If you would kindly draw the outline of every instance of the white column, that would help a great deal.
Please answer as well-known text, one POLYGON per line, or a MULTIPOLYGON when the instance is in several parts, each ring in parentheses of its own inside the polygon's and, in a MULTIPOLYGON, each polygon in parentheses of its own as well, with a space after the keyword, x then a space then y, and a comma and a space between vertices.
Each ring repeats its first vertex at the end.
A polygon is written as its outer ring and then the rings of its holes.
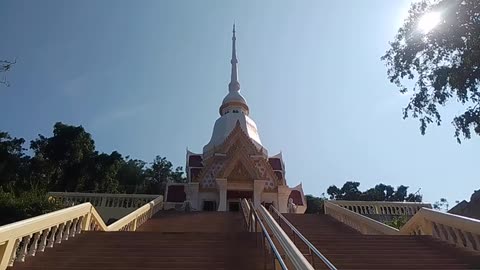
POLYGON ((217 178, 216 180, 217 186, 219 193, 219 203, 217 211, 226 211, 227 209, 227 179, 221 179, 217 178))
POLYGON ((288 200, 291 190, 288 186, 282 185, 284 186, 278 186, 278 210, 282 213, 288 213, 288 209, 287 204, 288 206, 288 200))
POLYGON ((255 207, 259 207, 262 201, 262 196, 265 186, 266 180, 254 180, 254 190, 253 199, 254 205, 255 207))
POLYGON ((201 210, 199 204, 199 198, 198 194, 199 190, 199 183, 197 182, 189 182, 187 188, 187 198, 186 198, 190 203, 192 208, 196 210, 201 210))

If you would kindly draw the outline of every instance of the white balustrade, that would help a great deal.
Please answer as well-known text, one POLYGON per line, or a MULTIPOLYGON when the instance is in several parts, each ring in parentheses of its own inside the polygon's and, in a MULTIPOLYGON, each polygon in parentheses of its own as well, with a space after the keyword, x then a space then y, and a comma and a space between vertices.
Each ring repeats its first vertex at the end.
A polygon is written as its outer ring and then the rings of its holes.
POLYGON ((342 207, 354 212, 364 215, 403 215, 412 216, 416 214, 420 209, 425 208, 432 208, 432 205, 428 203, 408 202, 399 202, 377 201, 353 201, 331 200, 330 203, 335 204, 342 207))
POLYGON ((109 196, 104 196, 104 194, 89 194, 89 196, 76 194, 72 196, 67 196, 71 193, 50 193, 50 195, 58 199, 62 202, 68 205, 75 205, 65 209, 6 225, 0 227, 0 270, 3 270, 12 265, 15 261, 19 261, 23 262, 28 256, 34 256, 39 252, 44 252, 46 248, 51 248, 60 243, 74 237, 79 234, 84 230, 113 231, 134 231, 163 207, 163 196, 149 195, 128 195, 106 194, 109 196), (107 227, 94 206, 95 205, 109 205, 109 207, 132 208, 139 208, 107 227))
POLYGON ((34 256, 39 252, 43 252, 46 247, 52 247, 75 236, 84 228, 90 228, 92 224, 104 230, 108 229, 98 214, 89 202, 43 215, 6 225, 0 227, 0 269, 6 269, 6 267, 13 265, 14 261, 18 261, 23 262, 28 256, 34 256), (86 221, 90 224, 80 225, 86 221))
POLYGON ((430 209, 423 208, 401 228, 400 233, 410 235, 430 235, 435 238, 475 252, 480 252, 480 220, 474 219, 452 214, 442 212, 430 209))
POLYGON ((63 192, 49 192, 48 195, 55 199, 59 201, 63 204, 68 206, 80 204, 85 202, 89 202, 97 208, 101 207, 122 208, 138 208, 155 199, 159 197, 159 195, 137 194, 118 194, 96 193, 85 193, 63 192))
MULTIPOLYGON (((356 212, 346 207, 343 207, 331 201, 325 201, 324 204, 325 213, 331 216, 341 222, 364 234, 376 234, 393 235, 400 234, 398 230, 373 219, 356 212)), ((357 211, 361 208, 357 207, 356 209, 357 211)))
POLYGON ((163 196, 159 196, 153 200, 134 211, 122 218, 118 220, 107 228, 108 231, 134 231, 145 222, 149 219, 163 207, 163 196))
MULTIPOLYGON (((117 220, 125 216, 153 200, 159 197, 159 195, 135 194, 107 194, 85 193, 55 192, 48 193, 51 200, 55 200, 66 206, 71 206, 87 202, 89 202, 93 205, 105 222, 113 219, 117 220)), ((90 228, 94 230, 99 228, 90 228)))
POLYGON ((325 213, 345 224, 359 231, 364 234, 389 234, 393 235, 397 234, 410 235, 429 235, 439 240, 476 252, 480 252, 480 220, 442 212, 430 209, 432 205, 428 204, 370 202, 332 201, 324 201, 325 213), (366 214, 413 215, 403 227, 399 230, 391 227, 365 216, 366 214))

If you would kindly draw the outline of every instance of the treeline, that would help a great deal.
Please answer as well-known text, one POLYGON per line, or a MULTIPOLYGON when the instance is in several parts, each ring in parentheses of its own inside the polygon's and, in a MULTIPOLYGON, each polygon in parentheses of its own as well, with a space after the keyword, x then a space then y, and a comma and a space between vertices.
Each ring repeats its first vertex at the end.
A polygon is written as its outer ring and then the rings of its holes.
MULTIPOLYGON (((334 185, 331 186, 326 190, 330 200, 366 201, 386 201, 409 202, 422 202, 422 195, 415 193, 408 193, 408 186, 401 185, 395 188, 390 185, 386 185, 382 183, 375 185, 375 187, 362 191, 359 190, 360 182, 348 181, 340 188, 334 185)), ((321 197, 317 197, 312 195, 306 195, 307 206, 306 213, 324 213, 323 203, 327 198, 323 192, 321 197)))
POLYGON ((398 186, 396 189, 390 185, 386 185, 382 183, 378 184, 374 187, 362 192, 359 189, 360 183, 353 181, 348 181, 340 188, 334 185, 330 186, 327 190, 327 193, 330 197, 330 199, 338 200, 361 201, 388 201, 411 202, 422 202, 422 195, 415 193, 408 193, 408 186, 402 185, 398 186))
POLYGON ((109 154, 96 151, 94 139, 82 126, 72 126, 57 122, 53 128, 53 136, 49 137, 40 135, 29 143, 29 149, 25 147, 25 139, 13 137, 6 132, 0 132, 0 188, 6 192, 18 192, 34 190, 80 192, 117 193, 138 193, 163 194, 167 181, 185 182, 182 167, 174 168, 171 162, 165 158, 158 156, 151 163, 121 155, 116 151, 109 154), (30 149, 31 155, 27 154, 30 149))
POLYGON ((68 125, 58 122, 53 126, 53 136, 49 137, 40 135, 27 146, 24 138, 12 137, 9 133, 0 131, 0 214, 0 224, 4 224, 46 213, 61 208, 55 201, 47 199, 46 193, 50 191, 69 192, 129 193, 164 194, 167 181, 181 182, 185 181, 182 167, 173 167, 172 163, 164 157, 158 156, 150 163, 122 155, 116 151, 109 154, 96 151, 94 141, 91 135, 81 126, 68 125))

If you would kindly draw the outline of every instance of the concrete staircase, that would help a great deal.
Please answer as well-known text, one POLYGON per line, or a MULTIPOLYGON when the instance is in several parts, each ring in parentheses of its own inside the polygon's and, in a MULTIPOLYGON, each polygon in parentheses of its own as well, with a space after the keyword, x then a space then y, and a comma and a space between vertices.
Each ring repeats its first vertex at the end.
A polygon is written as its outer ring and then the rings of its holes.
MULTIPOLYGON (((429 236, 415 236, 363 235, 327 215, 316 215, 306 214, 302 215, 290 214, 283 214, 309 241, 339 269, 432 269, 480 269, 480 255, 467 252, 435 240, 429 236)), ((305 244, 297 237, 294 242, 304 254, 308 254, 308 250, 305 244)), ((285 223, 281 221, 281 226, 288 235, 293 239, 293 234, 285 223)), ((315 269, 325 269, 320 259, 315 258, 315 269)), ((311 261, 311 255, 305 257, 311 261)))
POLYGON ((35 256, 24 263, 17 263, 8 269, 52 269, 56 270, 79 269, 191 269, 264 269, 264 260, 262 248, 256 246, 256 234, 245 232, 242 217, 239 213, 205 212, 184 213, 172 212, 160 212, 134 232, 85 232, 68 241, 35 256))

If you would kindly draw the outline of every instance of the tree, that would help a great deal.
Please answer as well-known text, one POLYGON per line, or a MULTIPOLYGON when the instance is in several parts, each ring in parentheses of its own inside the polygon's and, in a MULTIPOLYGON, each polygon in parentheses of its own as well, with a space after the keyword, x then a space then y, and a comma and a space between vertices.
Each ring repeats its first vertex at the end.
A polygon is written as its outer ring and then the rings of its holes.
POLYGON ((395 228, 397 229, 401 229, 408 221, 409 220, 408 216, 404 215, 400 216, 394 216, 392 220, 385 222, 385 224, 395 228))
POLYGON ((13 138, 6 132, 0 132, 0 187, 5 187, 14 185, 18 184, 22 182, 24 175, 25 177, 28 161, 28 157, 25 156, 23 145, 25 141, 23 138, 13 138))
POLYGON ((121 165, 117 174, 117 178, 119 182, 120 186, 120 192, 131 193, 146 193, 146 174, 145 170, 146 162, 136 159, 130 159, 127 156, 127 160, 124 160, 121 165))
POLYGON ((324 197, 316 197, 312 195, 306 195, 305 198, 306 198, 307 206, 305 213, 310 214, 323 214, 324 212, 324 197))
POLYGON ((373 188, 371 188, 363 192, 359 190, 360 182, 348 181, 343 185, 341 189, 334 185, 330 186, 327 190, 327 194, 330 195, 330 199, 340 200, 359 201, 401 201, 422 202, 422 196, 417 194, 408 193, 408 186, 400 185, 396 190, 391 186, 380 183, 373 188))
POLYGON ((14 64, 16 64, 16 60, 12 61, 4 60, 0 60, 0 73, 3 73, 3 76, 4 77, 0 78, 0 84, 2 84, 8 87, 10 85, 7 79, 7 72, 9 72, 14 64))
POLYGON ((440 198, 440 200, 435 202, 433 205, 433 208, 436 210, 445 210, 446 213, 449 209, 449 205, 448 200, 444 198, 440 198))
POLYGON ((89 161, 96 155, 94 142, 89 133, 85 131, 82 126, 71 126, 58 122, 54 125, 53 136, 49 138, 39 135, 39 138, 31 142, 31 148, 35 154, 34 158, 43 162, 42 170, 47 169, 50 177, 48 187, 49 191, 80 191, 79 188, 84 186, 88 178, 88 169, 89 161))
POLYGON ((458 102, 463 108, 464 112, 454 117, 452 123, 455 129, 454 135, 460 144, 461 138, 470 139, 472 130, 480 136, 480 5, 478 0, 424 0, 417 3, 412 4, 403 26, 399 29, 394 41, 390 43, 390 48, 382 58, 386 62, 388 77, 390 81, 399 87, 401 93, 412 92, 412 97, 403 111, 404 119, 410 116, 419 119, 421 134, 425 134, 427 125, 432 123, 441 124, 441 118, 438 107, 447 105, 447 101, 458 102))
POLYGON ((119 171, 122 166, 124 161, 122 155, 115 151, 109 155, 104 153, 99 154, 97 152, 89 159, 88 164, 88 176, 86 181, 83 186, 76 188, 79 190, 91 192, 102 193, 114 193, 119 192, 120 186, 118 177, 119 171))
POLYGON ((61 206, 47 198, 47 191, 68 191, 106 193, 142 193, 163 194, 167 181, 182 182, 186 180, 181 167, 174 168, 172 163, 164 157, 157 156, 153 162, 148 165, 144 161, 123 156, 116 151, 108 154, 95 151, 95 144, 90 134, 81 126, 67 125, 59 122, 54 125, 52 137, 40 135, 29 144, 33 154, 32 158, 26 154, 23 145, 26 141, 22 138, 11 137, 7 132, 0 132, 0 225, 23 219, 56 210, 61 206))
POLYGON ((178 167, 173 171, 173 164, 164 157, 156 156, 153 162, 151 168, 146 169, 146 173, 148 181, 147 192, 155 194, 164 194, 168 182, 176 182, 178 183, 185 182, 186 178, 184 176, 182 167, 178 167))

